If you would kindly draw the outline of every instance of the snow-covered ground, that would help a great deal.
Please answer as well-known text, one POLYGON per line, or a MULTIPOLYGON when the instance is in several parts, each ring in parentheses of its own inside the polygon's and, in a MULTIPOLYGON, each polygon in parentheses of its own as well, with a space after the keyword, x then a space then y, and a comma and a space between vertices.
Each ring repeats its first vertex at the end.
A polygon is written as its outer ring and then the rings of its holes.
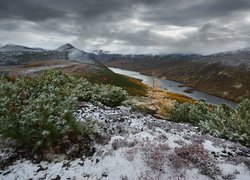
MULTIPOLYGON (((89 118, 95 121, 99 132, 100 132, 102 139, 95 143, 95 154, 91 157, 84 157, 72 160, 65 160, 59 157, 55 158, 53 162, 47 162, 43 161, 38 164, 33 163, 28 160, 24 159, 17 160, 14 164, 0 171, 0 179, 6 180, 17 179, 103 179, 108 179, 113 180, 120 179, 124 180, 131 179, 188 179, 199 179, 203 180, 208 179, 237 179, 248 180, 250 177, 250 150, 242 145, 203 134, 195 127, 188 124, 175 123, 164 120, 157 119, 151 116, 131 111, 130 107, 121 106, 114 109, 101 106, 96 106, 90 103, 84 103, 80 110, 76 114, 79 120, 84 121, 89 118)), ((12 151, 7 151, 2 149, 0 153, 0 159, 4 158, 12 151)))

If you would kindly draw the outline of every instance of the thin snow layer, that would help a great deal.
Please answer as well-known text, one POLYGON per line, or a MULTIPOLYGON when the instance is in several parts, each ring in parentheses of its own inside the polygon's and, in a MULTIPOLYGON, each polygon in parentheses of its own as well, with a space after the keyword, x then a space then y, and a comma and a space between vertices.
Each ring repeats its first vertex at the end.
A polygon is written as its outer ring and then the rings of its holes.
POLYGON ((112 180, 121 179, 192 179, 200 179, 204 180, 213 178, 218 179, 240 179, 245 180, 250 178, 250 168, 249 149, 245 147, 235 143, 203 134, 195 127, 188 124, 175 123, 164 120, 157 119, 151 116, 131 111, 130 107, 122 106, 114 109, 102 106, 96 106, 90 103, 84 103, 81 108, 76 114, 79 121, 84 121, 87 119, 91 119, 95 121, 99 133, 102 134, 103 142, 95 143, 96 153, 91 157, 83 157, 78 159, 70 160, 55 159, 52 163, 43 161, 39 164, 35 164, 25 159, 18 160, 12 165, 0 171, 0 179, 6 180, 17 179, 53 179, 58 178, 65 179, 108 179, 112 180), (176 149, 193 144, 194 143, 200 143, 208 154, 210 163, 214 166, 205 166, 206 169, 199 167, 205 164, 200 163, 200 166, 189 164, 183 167, 173 166, 179 160, 174 158, 176 149))
POLYGON ((81 50, 75 48, 75 49, 70 50, 69 54, 68 55, 69 59, 72 60, 78 61, 83 63, 90 64, 98 64, 91 58, 90 58, 88 54, 81 50))

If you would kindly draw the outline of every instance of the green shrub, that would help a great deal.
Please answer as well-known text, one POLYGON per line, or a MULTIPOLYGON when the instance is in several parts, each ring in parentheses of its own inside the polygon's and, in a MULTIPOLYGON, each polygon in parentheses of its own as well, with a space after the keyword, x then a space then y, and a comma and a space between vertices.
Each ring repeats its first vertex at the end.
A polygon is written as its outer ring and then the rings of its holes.
POLYGON ((170 113, 171 113, 171 116, 175 121, 180 122, 190 122, 189 116, 188 115, 190 111, 191 107, 191 104, 187 103, 179 104, 180 103, 175 103, 173 108, 170 113))
POLYGON ((236 109, 233 109, 228 106, 224 104, 220 106, 210 106, 202 100, 195 104, 188 104, 190 103, 180 104, 176 103, 173 108, 171 112, 171 119, 178 122, 189 122, 201 128, 204 132, 208 132, 216 136, 225 138, 240 142, 245 145, 250 145, 250 100, 245 100, 238 105, 236 109))
POLYGON ((5 137, 11 138, 16 140, 25 148, 30 149, 34 152, 37 152, 43 149, 50 149, 60 144, 64 137, 70 137, 70 139, 77 139, 78 136, 89 136, 93 131, 93 126, 88 123, 78 122, 73 112, 76 112, 77 106, 77 101, 90 101, 94 102, 98 101, 102 103, 113 107, 121 104, 121 102, 126 98, 126 92, 119 88, 107 86, 101 86, 93 85, 82 79, 78 79, 64 74, 58 71, 46 71, 39 75, 32 78, 25 77, 18 79, 14 82, 10 82, 1 77, 0 80, 0 134, 5 137))
POLYGON ((96 85, 93 92, 92 99, 90 99, 94 102, 100 102, 105 105, 112 107, 115 107, 121 105, 121 103, 125 100, 127 95, 126 91, 122 90, 120 87, 116 87, 108 85, 96 85))

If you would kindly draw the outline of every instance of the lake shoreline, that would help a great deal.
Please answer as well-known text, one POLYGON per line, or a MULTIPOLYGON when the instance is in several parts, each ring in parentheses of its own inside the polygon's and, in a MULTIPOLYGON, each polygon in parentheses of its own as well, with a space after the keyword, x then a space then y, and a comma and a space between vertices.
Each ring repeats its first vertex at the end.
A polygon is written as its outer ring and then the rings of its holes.
MULTIPOLYGON (((206 101, 211 104, 215 104, 219 105, 220 104, 225 103, 231 106, 232 107, 236 107, 238 103, 230 99, 221 97, 213 94, 202 91, 186 84, 184 84, 181 82, 169 79, 166 79, 162 77, 158 77, 156 78, 166 83, 169 82, 176 84, 177 84, 178 89, 177 91, 179 92, 176 92, 168 88, 167 87, 168 91, 187 96, 197 100, 201 98, 199 98, 194 97, 196 92, 199 96, 205 96, 207 97, 206 101), (185 89, 186 91, 188 89, 192 89, 193 91, 193 93, 185 93, 185 89), (208 99, 211 98, 215 100, 215 102, 208 102, 213 100, 208 99), (183 91, 180 91, 181 90, 183 91)), ((124 69, 110 66, 111 67, 107 67, 110 68, 117 71, 117 70, 119 71, 120 70, 129 72, 133 73, 133 76, 131 76, 123 72, 122 74, 125 75, 135 78, 140 79, 139 77, 133 77, 135 76, 148 77, 146 78, 151 77, 149 78, 153 77, 145 73, 142 73, 138 71, 124 69)), ((141 79, 143 83, 151 86, 153 86, 149 84, 144 82, 143 81, 145 81, 145 79, 141 79)), ((166 87, 162 87, 162 89, 166 89, 166 87)))

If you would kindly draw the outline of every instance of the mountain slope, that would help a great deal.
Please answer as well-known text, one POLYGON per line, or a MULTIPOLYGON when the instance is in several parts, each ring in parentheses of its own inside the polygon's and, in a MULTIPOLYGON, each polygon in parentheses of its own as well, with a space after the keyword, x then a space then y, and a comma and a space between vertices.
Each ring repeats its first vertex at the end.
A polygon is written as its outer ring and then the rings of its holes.
POLYGON ((249 72, 250 70, 250 48, 245 48, 243 49, 239 49, 239 50, 223 52, 209 55, 201 57, 200 59, 197 59, 197 61, 206 63, 210 64, 214 64, 217 63, 224 66, 228 66, 237 68, 241 67, 245 67, 249 72))
POLYGON ((61 52, 68 51, 74 49, 74 45, 73 47, 72 45, 68 43, 66 44, 61 46, 54 50, 57 51, 61 52))
POLYGON ((45 70, 56 69, 68 74, 80 77, 84 77, 93 83, 110 84, 118 86, 123 88, 128 91, 132 95, 145 95, 147 87, 137 80, 131 78, 116 74, 110 70, 104 65, 98 62, 93 55, 94 54, 87 53, 75 47, 70 44, 66 44, 54 50, 46 50, 38 48, 31 48, 23 46, 13 45, 7 45, 1 48, 0 49, 0 74, 7 75, 8 77, 15 78, 20 76, 27 75, 32 76, 40 72, 45 70))

